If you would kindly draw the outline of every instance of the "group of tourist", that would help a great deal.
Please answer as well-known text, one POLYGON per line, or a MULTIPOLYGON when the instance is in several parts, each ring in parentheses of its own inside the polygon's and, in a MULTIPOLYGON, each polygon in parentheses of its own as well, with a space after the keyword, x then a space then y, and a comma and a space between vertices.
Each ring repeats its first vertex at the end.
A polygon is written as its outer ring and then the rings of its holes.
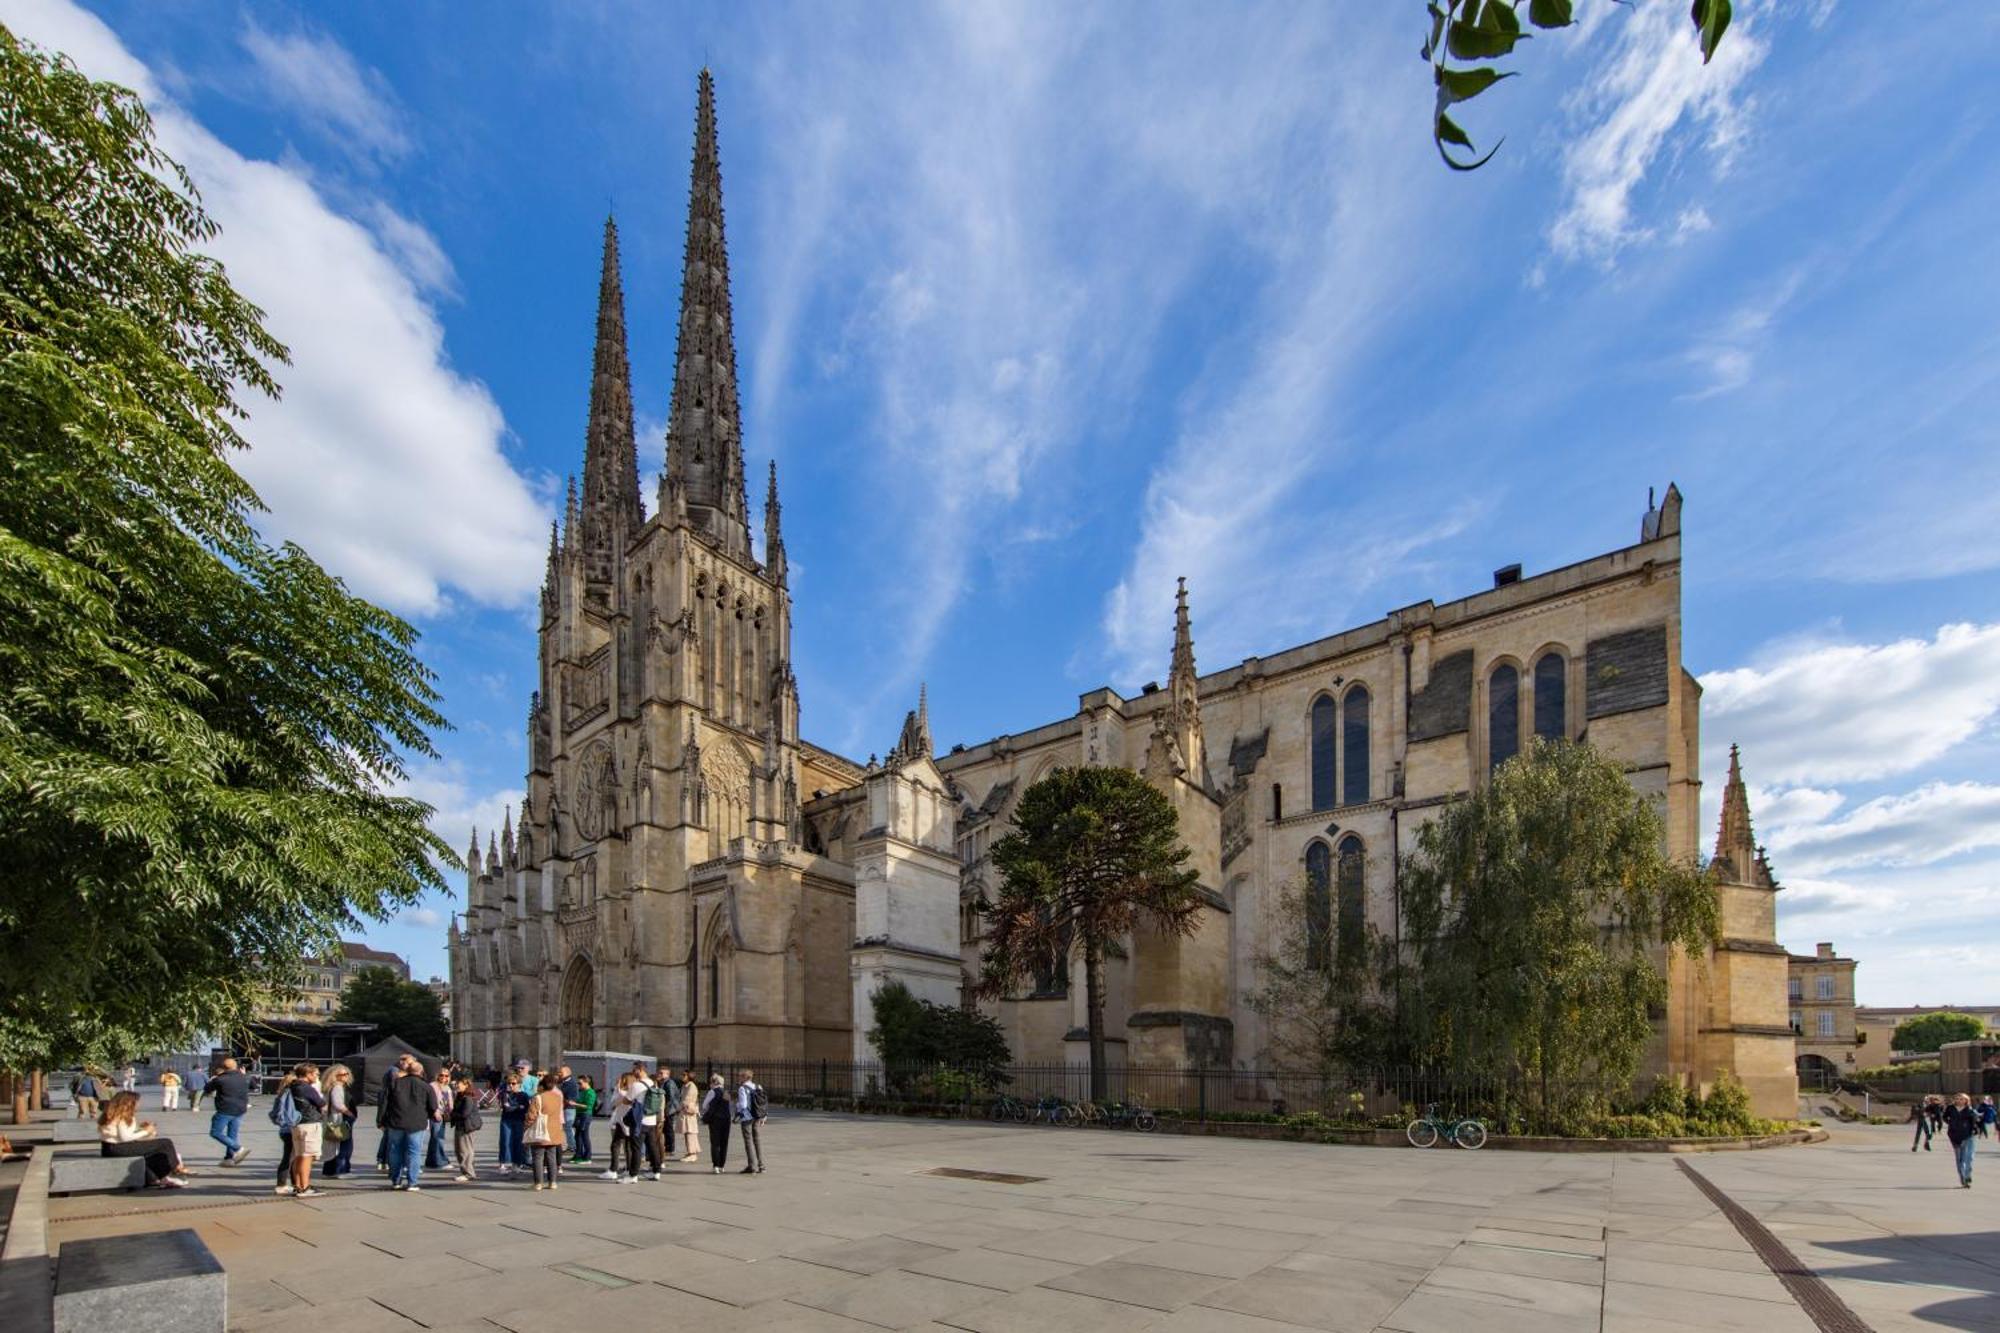
POLYGON ((1992 1096, 1984 1096, 1976 1105, 1969 1094, 1960 1093, 1949 1100, 1938 1094, 1930 1094, 1910 1108, 1909 1122, 1915 1124, 1911 1152, 1932 1150, 1932 1141, 1938 1131, 1944 1132, 1953 1151, 1955 1167, 1962 1187, 1971 1188, 1976 1140, 1995 1134, 1996 1118, 2000 1116, 1992 1096))
MULTIPOLYGON (((504 1073, 491 1072, 481 1087, 457 1064, 428 1071, 416 1055, 403 1055, 384 1074, 373 1109, 380 1134, 376 1165, 394 1190, 420 1190, 424 1171, 451 1170, 460 1183, 477 1179, 478 1140, 488 1111, 498 1114, 498 1174, 528 1174, 536 1191, 558 1188, 567 1168, 594 1167, 593 1128, 600 1113, 610 1122, 609 1163, 598 1178, 618 1183, 661 1180, 666 1163, 701 1161, 701 1127, 706 1125, 713 1172, 725 1170, 732 1136, 740 1140, 746 1174, 763 1172, 762 1131, 768 1112, 768 1095, 745 1068, 731 1085, 722 1077, 635 1064, 605 1097, 590 1078, 562 1065, 552 1072, 523 1061, 504 1073)), ((275 1089, 268 1116, 279 1137, 273 1192, 303 1199, 322 1195, 312 1182, 316 1166, 330 1179, 351 1174, 354 1132, 365 1101, 347 1065, 301 1062, 288 1071, 275 1089)), ((97 1083, 87 1074, 79 1080, 78 1103, 91 1099, 104 1155, 144 1157, 148 1186, 180 1189, 191 1175, 174 1143, 152 1122, 137 1119, 137 1092, 122 1089, 97 1108, 97 1083)), ((222 1147, 221 1167, 235 1168, 252 1155, 241 1128, 249 1106, 253 1081, 235 1059, 223 1059, 212 1073, 190 1075, 191 1111, 206 1094, 212 1107, 209 1136, 222 1147)), ((163 1078, 162 1107, 176 1109, 181 1080, 163 1078)))

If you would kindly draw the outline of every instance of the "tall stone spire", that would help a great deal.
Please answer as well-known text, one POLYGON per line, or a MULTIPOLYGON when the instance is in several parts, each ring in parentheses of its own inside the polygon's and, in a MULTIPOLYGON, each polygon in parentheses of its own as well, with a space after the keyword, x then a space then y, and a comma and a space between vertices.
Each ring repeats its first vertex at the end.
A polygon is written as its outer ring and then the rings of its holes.
POLYGON ((1739 748, 1733 743, 1730 750, 1729 772, 1723 795, 1720 823, 1715 851, 1715 861, 1729 880, 1734 883, 1772 887, 1771 875, 1761 849, 1756 844, 1752 826, 1746 787, 1742 777, 1739 748))
POLYGON ((708 531, 725 548, 747 557, 750 551, 733 329, 712 76, 705 67, 700 74, 675 372, 668 428, 667 487, 680 487, 692 522, 708 531))
POLYGON ((918 707, 907 714, 897 743, 889 755, 888 766, 893 767, 921 758, 928 759, 934 756, 934 747, 928 722, 927 685, 921 683, 918 707))
POLYGON ((632 535, 644 521, 639 491, 633 407, 616 220, 606 217, 582 489, 581 534, 586 590, 605 600, 617 582, 617 563, 632 535))

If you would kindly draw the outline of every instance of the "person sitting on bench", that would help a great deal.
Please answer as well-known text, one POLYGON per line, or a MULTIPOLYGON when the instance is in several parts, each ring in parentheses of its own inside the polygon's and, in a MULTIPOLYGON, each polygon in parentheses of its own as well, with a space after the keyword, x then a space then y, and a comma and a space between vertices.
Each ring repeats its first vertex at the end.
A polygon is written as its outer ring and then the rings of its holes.
POLYGON ((145 1159, 145 1183, 151 1187, 179 1188, 184 1186, 187 1172, 172 1141, 158 1136, 157 1128, 151 1121, 139 1122, 135 1118, 139 1100, 136 1092, 120 1091, 106 1103, 98 1119, 101 1155, 108 1157, 141 1157, 145 1159))

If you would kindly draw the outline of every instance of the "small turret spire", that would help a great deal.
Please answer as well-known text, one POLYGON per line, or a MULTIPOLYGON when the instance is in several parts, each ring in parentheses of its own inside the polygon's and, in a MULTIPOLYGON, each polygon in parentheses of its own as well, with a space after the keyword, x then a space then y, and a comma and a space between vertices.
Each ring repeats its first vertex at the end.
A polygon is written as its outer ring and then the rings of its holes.
POLYGON ((774 458, 769 464, 767 495, 764 516, 764 563, 775 579, 781 583, 786 579, 786 559, 781 527, 781 506, 779 496, 776 464, 774 458))
POLYGON ((562 550, 565 555, 572 555, 577 551, 579 538, 579 511, 576 478, 572 473, 567 480, 567 492, 562 530, 562 550))
POLYGON ((1732 743, 1714 858, 1731 882, 1775 887, 1768 866, 1756 841, 1752 825, 1746 785, 1742 777, 1739 746, 1732 743))
POLYGON ((907 713, 897 743, 890 753, 887 762, 891 768, 921 758, 928 759, 934 755, 934 746, 929 727, 927 701, 927 685, 921 683, 918 707, 907 713))
POLYGON ((1199 714, 1198 675, 1194 653, 1186 578, 1177 579, 1174 639, 1169 679, 1169 713, 1170 725, 1188 773, 1198 785, 1206 782, 1205 743, 1199 714))
POLYGON ((508 804, 503 814, 503 827, 500 843, 501 851, 505 862, 511 864, 514 860, 514 840, 511 813, 511 804, 508 804))

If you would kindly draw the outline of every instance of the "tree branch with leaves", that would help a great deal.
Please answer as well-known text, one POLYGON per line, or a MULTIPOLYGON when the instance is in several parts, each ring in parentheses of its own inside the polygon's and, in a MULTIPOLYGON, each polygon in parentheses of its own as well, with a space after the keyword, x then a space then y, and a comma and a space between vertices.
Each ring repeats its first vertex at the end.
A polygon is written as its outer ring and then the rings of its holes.
MULTIPOLYGON (((1513 56, 1516 46, 1534 35, 1523 27, 1521 0, 1432 0, 1427 4, 1428 33, 1420 54, 1432 67, 1436 98, 1433 120, 1433 141, 1446 166, 1459 171, 1473 171, 1490 161, 1505 139, 1481 156, 1454 157, 1454 148, 1477 154, 1473 140, 1450 114, 1451 108, 1474 99, 1504 79, 1515 77, 1519 71, 1502 70, 1493 64, 1454 65, 1452 61, 1489 62, 1513 56)), ((1732 0, 1692 0, 1691 14, 1704 62, 1710 61, 1732 19, 1732 0)), ((1527 25, 1544 31, 1573 25, 1574 0, 1526 0, 1527 25)))

